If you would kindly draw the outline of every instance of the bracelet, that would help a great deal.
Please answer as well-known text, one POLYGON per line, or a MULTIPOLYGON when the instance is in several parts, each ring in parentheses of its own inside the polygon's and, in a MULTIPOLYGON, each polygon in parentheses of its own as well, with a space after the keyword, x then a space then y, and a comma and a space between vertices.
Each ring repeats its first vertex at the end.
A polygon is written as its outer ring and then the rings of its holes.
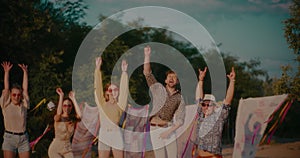
POLYGON ((231 82, 235 82, 235 80, 230 80, 231 82))

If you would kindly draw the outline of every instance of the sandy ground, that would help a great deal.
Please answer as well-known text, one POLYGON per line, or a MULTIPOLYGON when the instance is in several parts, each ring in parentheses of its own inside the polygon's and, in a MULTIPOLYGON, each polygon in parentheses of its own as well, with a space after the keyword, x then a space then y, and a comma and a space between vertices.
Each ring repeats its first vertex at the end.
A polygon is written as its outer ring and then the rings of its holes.
MULTIPOLYGON (((264 145, 260 146, 257 151, 256 154, 255 158, 300 158, 300 142, 293 142, 291 143, 278 144, 264 145)), ((231 158, 232 156, 233 148, 224 148, 223 151, 223 157, 226 158, 231 158)))
MULTIPOLYGON (((259 147, 256 153, 256 154, 255 158, 300 158, 300 141, 298 142, 286 143, 282 144, 278 144, 264 145, 259 147)), ((223 149, 223 158, 232 158, 233 147, 228 147, 223 149)), ((154 155, 152 151, 148 151, 150 152, 146 152, 146 158, 154 158, 154 155)))

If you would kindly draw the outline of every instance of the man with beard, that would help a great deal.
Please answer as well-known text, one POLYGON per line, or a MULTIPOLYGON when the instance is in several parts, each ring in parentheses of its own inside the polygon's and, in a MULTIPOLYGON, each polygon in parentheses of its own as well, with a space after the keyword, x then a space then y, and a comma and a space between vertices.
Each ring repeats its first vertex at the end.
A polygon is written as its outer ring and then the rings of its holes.
POLYGON ((144 48, 144 74, 146 78, 147 83, 152 93, 153 99, 153 105, 152 110, 150 114, 150 135, 155 157, 160 158, 168 157, 171 158, 177 158, 177 152, 176 135, 175 130, 179 128, 184 122, 185 114, 185 104, 182 96, 180 92, 176 88, 178 81, 177 76, 175 72, 170 70, 166 73, 165 86, 157 82, 154 76, 151 72, 150 61, 151 49, 149 45, 144 48))

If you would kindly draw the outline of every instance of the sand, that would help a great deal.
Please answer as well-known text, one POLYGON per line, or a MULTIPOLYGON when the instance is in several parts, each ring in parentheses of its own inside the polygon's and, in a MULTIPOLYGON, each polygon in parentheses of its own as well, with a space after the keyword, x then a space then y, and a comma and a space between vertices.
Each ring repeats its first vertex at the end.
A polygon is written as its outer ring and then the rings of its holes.
MULTIPOLYGON (((263 145, 258 148, 255 158, 300 158, 300 140, 299 142, 295 142, 279 144, 263 145)), ((230 148, 224 148, 223 151, 223 157, 226 158, 231 158, 232 156, 233 148, 229 147, 230 148)))
MULTIPOLYGON (((300 158, 300 141, 296 142, 286 143, 279 144, 263 145, 258 148, 255 158, 300 158)), ((225 148, 223 148, 223 158, 232 158, 233 147, 227 147, 225 148)), ((146 151, 146 158, 154 158, 154 155, 152 151, 148 151, 147 153, 146 151)))

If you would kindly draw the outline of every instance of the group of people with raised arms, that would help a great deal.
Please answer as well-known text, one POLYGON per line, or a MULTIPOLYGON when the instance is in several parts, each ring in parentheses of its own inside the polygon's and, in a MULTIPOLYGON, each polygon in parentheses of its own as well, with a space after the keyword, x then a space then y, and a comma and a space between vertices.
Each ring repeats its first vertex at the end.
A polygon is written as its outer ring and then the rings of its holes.
MULTIPOLYGON (((30 147, 28 134, 26 130, 27 111, 30 107, 28 91, 28 66, 24 64, 17 64, 23 71, 23 81, 22 86, 15 84, 10 85, 9 80, 9 75, 10 71, 13 66, 14 65, 6 61, 1 64, 4 70, 4 88, 1 95, 0 100, 0 104, 4 120, 4 125, 5 129, 3 139, 2 149, 4 158, 13 158, 17 157, 17 153, 19 158, 30 158, 30 147)), ((77 102, 75 96, 75 92, 71 91, 70 90, 68 98, 64 98, 64 94, 61 88, 57 88, 56 91, 59 96, 59 99, 57 107, 57 112, 54 117, 54 121, 55 137, 51 143, 48 150, 48 154, 50 158, 57 158, 61 157, 68 158, 73 158, 71 144, 70 140, 74 132, 76 122, 80 121, 81 113, 77 102)))
MULTIPOLYGON (((160 158, 167 157, 172 158, 177 157, 176 130, 183 125, 186 113, 184 99, 180 92, 176 87, 179 82, 176 73, 171 70, 166 73, 165 85, 158 82, 155 78, 150 67, 151 57, 151 49, 149 45, 144 48, 144 74, 151 93, 160 95, 153 95, 153 103, 151 112, 149 113, 150 135, 155 157, 160 158)), ((127 71, 128 63, 123 59, 121 66, 122 73, 119 86, 113 83, 108 83, 103 87, 102 81, 101 66, 103 61, 101 57, 97 57, 95 62, 94 83, 94 90, 95 101, 99 110, 100 125, 98 147, 98 154, 100 158, 108 158, 111 150, 114 158, 124 158, 124 144, 122 132, 118 124, 124 109, 126 109, 129 90, 129 81, 127 71), (118 142, 113 145, 109 142, 118 142)), ((207 67, 203 70, 199 70, 198 84, 196 90, 196 99, 198 106, 198 117, 193 139, 196 149, 196 157, 201 158, 217 158, 222 157, 222 153, 221 142, 223 126, 228 116, 234 92, 235 72, 233 68, 227 76, 229 80, 229 84, 225 99, 221 104, 216 101, 215 97, 211 94, 204 94, 203 90, 204 80, 207 71, 207 67)), ((0 100, 0 104, 4 118, 5 132, 2 147, 3 153, 5 158, 15 158, 17 153, 20 158, 26 158, 30 157, 30 151, 28 135, 26 131, 26 121, 27 109, 29 109, 28 80, 28 76, 27 65, 19 64, 19 66, 23 71, 23 82, 22 87, 14 84, 10 88, 9 79, 9 72, 13 65, 9 62, 2 62, 2 66, 4 70, 4 88, 0 100)), ((55 90, 59 97, 56 114, 54 117, 54 124, 55 136, 48 149, 48 154, 50 158, 57 158, 61 157, 68 158, 73 158, 71 143, 71 138, 74 133, 76 122, 80 121, 81 117, 81 112, 75 97, 75 91, 70 91, 67 98, 64 97, 64 92, 60 87, 55 90)))

